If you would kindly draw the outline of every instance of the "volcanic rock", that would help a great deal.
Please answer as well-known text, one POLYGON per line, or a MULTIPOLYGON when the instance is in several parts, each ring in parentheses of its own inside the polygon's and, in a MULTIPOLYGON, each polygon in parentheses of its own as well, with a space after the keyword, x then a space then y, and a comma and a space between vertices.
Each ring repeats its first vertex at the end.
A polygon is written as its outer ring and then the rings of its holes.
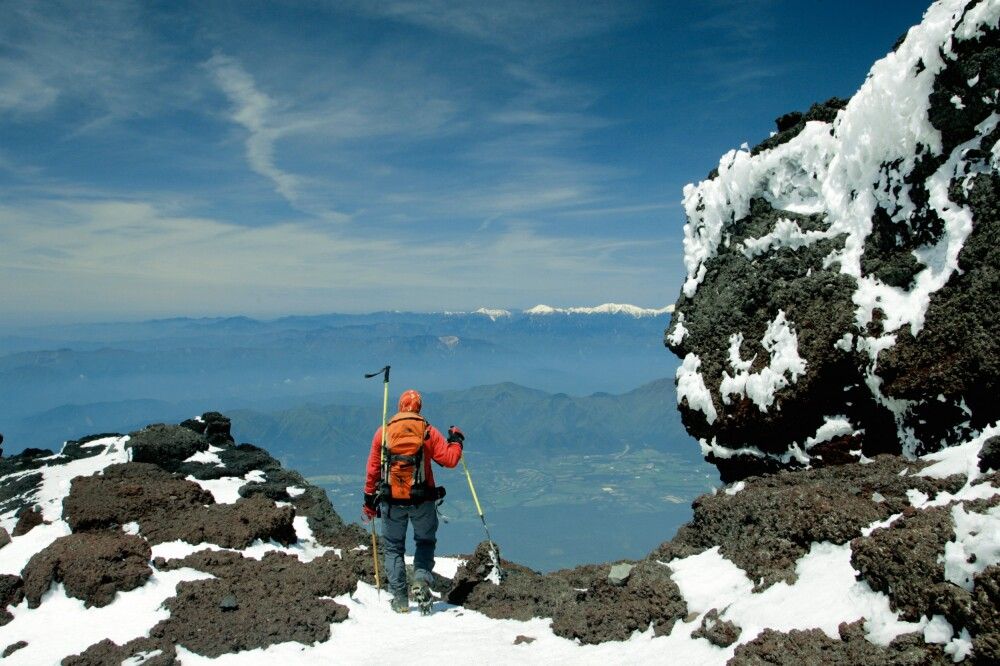
POLYGON ((964 477, 953 477, 943 480, 899 474, 905 470, 915 471, 920 465, 892 456, 880 456, 868 465, 856 464, 782 473, 755 479, 734 495, 724 493, 704 495, 695 500, 693 520, 680 528, 673 539, 654 550, 650 557, 663 561, 695 554, 716 546, 722 554, 743 569, 759 589, 780 581, 794 582, 796 563, 815 542, 845 543, 860 535, 861 529, 874 522, 888 518, 910 506, 907 491, 915 488, 932 497, 942 490, 955 491, 963 485, 964 477))
POLYGON ((12 536, 17 537, 26 534, 35 527, 44 523, 42 512, 40 507, 34 506, 24 507, 17 513, 18 520, 12 532, 12 536))
POLYGON ((979 455, 979 468, 984 473, 990 470, 1000 471, 1000 436, 994 436, 985 441, 979 455))
POLYGON ((679 406, 686 429, 701 442, 706 459, 717 465, 725 483, 788 468, 841 464, 887 452, 913 457, 966 441, 1000 417, 1000 302, 995 296, 1000 285, 1000 174, 993 150, 1000 136, 996 115, 1000 90, 1000 29, 968 9, 940 19, 951 23, 939 33, 942 43, 928 49, 920 39, 934 31, 913 29, 890 57, 876 64, 861 90, 847 103, 838 99, 778 118, 778 133, 752 149, 727 153, 708 179, 685 189, 685 262, 688 274, 664 343, 684 361, 677 374, 679 406), (926 91, 927 98, 909 98, 913 90, 926 91))
POLYGON ((74 532, 114 527, 137 521, 143 535, 153 544, 179 540, 194 544, 209 542, 228 548, 245 548, 258 539, 265 541, 273 540, 286 545, 297 541, 293 521, 295 513, 293 508, 285 506, 280 507, 262 497, 242 499, 233 504, 215 504, 213 496, 193 482, 178 478, 155 465, 147 463, 127 463, 108 467, 103 473, 72 480, 70 494, 64 501, 64 515, 74 532))
POLYGON ((612 640, 626 640, 636 631, 645 631, 652 625, 656 635, 668 634, 676 621, 687 615, 687 608, 679 589, 670 577, 670 569, 660 563, 648 560, 636 564, 625 586, 615 586, 608 582, 606 573, 592 582, 586 591, 578 593, 575 598, 559 605, 553 617, 552 630, 558 635, 588 644, 594 644, 612 640))
POLYGON ((0 574, 0 626, 5 625, 13 619, 13 615, 7 610, 7 606, 15 606, 21 602, 24 598, 24 588, 23 581, 19 576, 8 574, 0 574))
POLYGON ((552 617, 559 605, 568 599, 575 598, 578 593, 563 581, 548 577, 527 568, 505 560, 501 560, 506 576, 502 584, 498 586, 490 577, 494 569, 491 553, 492 548, 488 540, 479 544, 474 552, 456 572, 446 596, 448 603, 465 606, 496 619, 516 619, 525 621, 535 617, 552 617))
POLYGON ((175 471, 183 461, 198 452, 207 450, 209 445, 208 440, 189 429, 181 426, 160 424, 154 424, 136 432, 130 433, 126 446, 132 449, 132 461, 137 462, 153 463, 168 471, 175 471))
POLYGON ((195 483, 178 478, 154 464, 132 462, 108 466, 103 472, 87 477, 77 477, 72 480, 70 493, 63 502, 63 514, 73 531, 79 531, 117 527, 132 522, 146 522, 150 517, 168 513, 185 512, 215 503, 213 496, 195 483))
POLYGON ((22 640, 11 644, 4 648, 1 654, 0 652, 0 657, 5 659, 21 649, 28 646, 28 642, 22 640))
POLYGON ((331 552, 306 564, 287 554, 269 552, 259 562, 230 551, 201 551, 182 559, 163 563, 165 569, 190 567, 212 574, 215 578, 178 584, 178 594, 164 602, 171 616, 157 625, 149 632, 152 638, 164 640, 208 657, 290 641, 306 644, 329 639, 331 623, 341 622, 349 616, 347 609, 330 598, 354 591, 358 579, 351 566, 331 552), (220 604, 230 596, 239 601, 235 607, 220 604))
POLYGON ((173 645, 167 641, 141 637, 128 642, 121 647, 107 638, 91 646, 81 654, 67 657, 61 661, 62 666, 105 666, 111 664, 121 664, 128 663, 130 659, 145 666, 173 666, 178 663, 176 659, 176 651, 173 645), (141 661, 135 659, 138 655, 142 655, 141 661))
POLYGON ((856 666, 861 663, 870 666, 921 666, 951 663, 950 658, 946 659, 939 646, 924 644, 921 634, 904 634, 885 647, 878 646, 865 639, 862 621, 851 624, 840 624, 840 640, 831 639, 820 629, 792 630, 787 633, 766 629, 752 641, 737 647, 733 657, 727 662, 727 666, 753 666, 799 664, 821 664, 837 666, 856 666))
POLYGON ((105 606, 111 603, 117 591, 129 591, 143 585, 153 572, 148 565, 151 554, 150 545, 141 537, 113 531, 105 531, 61 537, 31 558, 23 570, 24 592, 30 608, 38 607, 42 596, 54 581, 64 583, 67 595, 83 600, 86 606, 105 606))
POLYGON ((711 609, 704 616, 700 627, 691 634, 692 638, 704 638, 714 645, 725 648, 731 645, 738 640, 741 629, 731 622, 724 620, 720 620, 717 609, 711 609))

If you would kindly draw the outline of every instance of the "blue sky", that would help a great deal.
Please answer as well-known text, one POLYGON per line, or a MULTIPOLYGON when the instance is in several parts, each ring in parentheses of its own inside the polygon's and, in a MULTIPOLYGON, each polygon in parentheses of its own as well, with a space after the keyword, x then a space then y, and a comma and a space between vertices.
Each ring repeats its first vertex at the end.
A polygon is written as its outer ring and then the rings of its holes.
POLYGON ((924 11, 924 2, 858 1, 827 3, 770 0, 682 2, 587 2, 406 0, 317 2, 0 2, 0 322, 23 323, 239 314, 266 317, 284 314, 391 309, 436 310, 593 304, 612 301, 659 307, 675 300, 684 272, 681 261, 681 187, 704 177, 726 150, 767 137, 777 116, 832 96, 850 96, 869 68, 924 11))

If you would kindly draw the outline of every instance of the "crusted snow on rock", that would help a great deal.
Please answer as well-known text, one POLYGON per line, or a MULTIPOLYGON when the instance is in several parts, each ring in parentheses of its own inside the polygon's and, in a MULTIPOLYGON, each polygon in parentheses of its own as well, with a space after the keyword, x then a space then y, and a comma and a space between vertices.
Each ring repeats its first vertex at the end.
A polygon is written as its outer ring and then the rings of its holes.
POLYGON ((684 312, 677 312, 674 320, 673 331, 666 337, 670 344, 675 346, 681 344, 688 331, 684 325, 684 312))
POLYGON ((826 442, 838 437, 855 433, 854 427, 846 417, 842 415, 836 416, 825 416, 823 424, 819 427, 814 435, 805 441, 804 447, 807 451, 817 444, 826 442))
POLYGON ((185 479, 197 484, 211 493, 217 504, 232 504, 240 499, 239 489, 248 483, 265 481, 265 473, 260 470, 253 470, 242 477, 230 476, 217 479, 199 479, 190 475, 185 479))
MULTIPOLYGON (((1000 3, 939 0, 928 9, 920 25, 913 27, 894 51, 875 63, 862 87, 829 122, 809 121, 789 140, 754 154, 746 147, 722 155, 715 176, 684 188, 684 258, 686 273, 682 296, 694 299, 708 272, 708 263, 733 241, 744 258, 764 262, 775 250, 796 250, 836 239, 823 263, 824 269, 839 274, 828 287, 842 290, 847 283, 854 317, 849 330, 838 331, 835 349, 869 355, 865 383, 877 403, 892 412, 903 452, 911 456, 940 445, 941 434, 927 435, 914 421, 924 402, 903 400, 884 390, 877 363, 879 353, 922 333, 931 299, 959 273, 958 257, 974 229, 973 210, 952 200, 955 185, 969 192, 975 176, 1000 170, 1000 143, 981 145, 1000 125, 1000 112, 977 112, 974 137, 961 144, 935 127, 930 116, 942 110, 934 93, 945 69, 954 65, 958 43, 978 37, 1000 25, 1000 3), (916 244, 903 277, 881 265, 872 226, 878 223, 880 235, 916 244), (743 236, 753 199, 761 199, 779 214, 769 227, 748 238, 743 236), (862 263, 867 244, 876 248, 862 263), (809 215, 808 224, 798 216, 809 215)), ((732 395, 750 397, 760 408, 770 405, 773 398, 769 381, 752 381, 745 364, 754 362, 738 354, 742 338, 730 338, 730 372, 722 376, 720 404, 729 405, 732 395)), ((985 87, 977 73, 965 82, 976 92, 958 92, 949 106, 956 117, 966 117, 974 103, 997 107, 997 91, 985 87)), ((955 430, 953 440, 972 429, 967 423, 955 430)), ((667 342, 682 338, 676 326, 667 342)), ((707 382, 714 392, 717 375, 707 382)), ((783 377, 794 382, 794 369, 783 377)), ((705 351, 693 350, 708 359, 705 351)))
POLYGON ((768 327, 760 343, 770 356, 770 364, 758 372, 751 373, 750 369, 755 357, 744 361, 739 353, 743 338, 742 333, 731 336, 730 363, 736 375, 732 376, 724 371, 720 391, 724 405, 731 403, 730 395, 735 395, 748 398, 764 411, 774 403, 776 392, 794 382, 805 372, 807 362, 798 355, 797 336, 786 319, 782 310, 778 314, 768 327))
POLYGON ((753 258, 757 256, 779 248, 787 248, 796 249, 810 245, 820 240, 831 237, 831 233, 827 231, 803 231, 797 222, 782 217, 777 222, 773 231, 758 238, 744 240, 743 254, 748 258, 753 258))
POLYGON ((701 363, 700 359, 696 354, 688 353, 683 362, 676 372, 677 386, 677 400, 679 405, 686 398, 689 409, 702 411, 710 424, 716 420, 717 412, 710 393, 699 370, 701 363))

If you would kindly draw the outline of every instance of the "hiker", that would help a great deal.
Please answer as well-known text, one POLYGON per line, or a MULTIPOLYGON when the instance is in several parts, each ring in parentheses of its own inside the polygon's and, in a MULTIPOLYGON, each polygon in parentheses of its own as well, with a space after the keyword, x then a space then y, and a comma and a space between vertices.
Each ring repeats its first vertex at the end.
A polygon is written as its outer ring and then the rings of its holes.
POLYGON ((462 457, 464 436, 460 429, 454 426, 449 429, 447 439, 421 416, 422 398, 416 390, 407 390, 399 397, 398 412, 386 424, 386 464, 389 479, 382 479, 382 427, 373 435, 364 490, 363 514, 368 521, 378 515, 382 517, 382 544, 386 577, 393 596, 392 609, 403 614, 409 610, 404 558, 407 523, 412 522, 415 545, 414 578, 411 593, 423 612, 429 612, 431 600, 430 587, 433 580, 434 555, 438 522, 436 502, 444 496, 444 488, 435 486, 430 460, 448 468, 454 468, 462 457))

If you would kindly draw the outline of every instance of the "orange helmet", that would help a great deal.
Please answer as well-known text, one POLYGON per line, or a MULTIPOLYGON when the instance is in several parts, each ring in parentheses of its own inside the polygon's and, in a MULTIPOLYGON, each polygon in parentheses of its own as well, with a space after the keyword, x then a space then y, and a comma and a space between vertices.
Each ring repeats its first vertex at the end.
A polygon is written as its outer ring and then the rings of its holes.
POLYGON ((422 406, 422 397, 418 391, 410 389, 402 393, 399 400, 398 406, 399 412, 412 412, 419 413, 422 406))

